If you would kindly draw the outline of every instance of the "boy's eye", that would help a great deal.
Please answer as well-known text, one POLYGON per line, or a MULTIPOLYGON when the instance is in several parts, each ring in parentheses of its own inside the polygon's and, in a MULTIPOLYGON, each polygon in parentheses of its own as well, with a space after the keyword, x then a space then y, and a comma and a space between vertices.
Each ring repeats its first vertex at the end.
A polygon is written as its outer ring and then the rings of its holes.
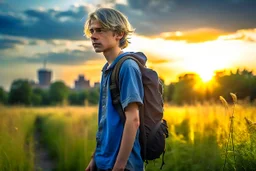
POLYGON ((100 33, 101 32, 104 30, 101 28, 96 28, 95 31, 96 32, 100 33))
POLYGON ((96 29, 91 29, 89 30, 91 34, 96 33, 94 32, 99 33, 100 33, 104 31, 104 29, 102 28, 94 28, 96 29))

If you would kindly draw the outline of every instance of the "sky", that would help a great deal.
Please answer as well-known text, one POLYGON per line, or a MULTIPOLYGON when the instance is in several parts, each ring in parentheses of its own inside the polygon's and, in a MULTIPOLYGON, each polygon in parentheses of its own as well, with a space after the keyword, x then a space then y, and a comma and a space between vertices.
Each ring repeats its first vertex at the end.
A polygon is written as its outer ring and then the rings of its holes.
POLYGON ((102 67, 106 61, 103 55, 95 53, 88 38, 84 37, 83 29, 84 23, 89 13, 100 7, 109 7, 117 9, 125 14, 136 31, 130 39, 131 43, 124 51, 142 51, 148 58, 148 67, 155 69, 167 84, 176 81, 181 74, 194 72, 198 74, 205 80, 210 79, 216 70, 220 71, 238 68, 256 71, 256 1, 252 0, 53 0, 21 0, 0 0, 0 86, 9 91, 12 81, 19 78, 33 80, 38 83, 37 70, 43 67, 43 60, 47 61, 46 67, 53 71, 53 81, 62 80, 72 88, 79 74, 83 74, 86 78, 91 80, 91 85, 100 80, 102 67))

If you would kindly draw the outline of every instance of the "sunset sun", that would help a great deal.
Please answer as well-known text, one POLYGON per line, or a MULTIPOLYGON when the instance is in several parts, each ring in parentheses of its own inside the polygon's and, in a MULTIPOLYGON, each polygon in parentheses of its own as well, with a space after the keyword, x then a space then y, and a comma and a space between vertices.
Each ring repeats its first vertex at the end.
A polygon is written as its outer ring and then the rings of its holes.
POLYGON ((212 79, 214 74, 213 71, 203 71, 198 73, 203 82, 207 82, 211 80, 212 79))

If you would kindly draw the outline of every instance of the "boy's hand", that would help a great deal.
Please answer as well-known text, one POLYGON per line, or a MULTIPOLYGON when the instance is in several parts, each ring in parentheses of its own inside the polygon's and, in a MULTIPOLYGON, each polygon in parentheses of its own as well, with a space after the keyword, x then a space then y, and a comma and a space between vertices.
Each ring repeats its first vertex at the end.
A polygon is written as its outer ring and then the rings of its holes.
POLYGON ((95 168, 95 163, 93 157, 85 170, 86 171, 96 171, 95 168))

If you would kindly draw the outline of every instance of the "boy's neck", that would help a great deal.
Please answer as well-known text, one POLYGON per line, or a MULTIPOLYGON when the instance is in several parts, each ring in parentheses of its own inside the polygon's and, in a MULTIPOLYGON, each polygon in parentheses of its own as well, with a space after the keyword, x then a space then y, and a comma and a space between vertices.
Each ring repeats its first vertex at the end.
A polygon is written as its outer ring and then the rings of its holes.
POLYGON ((103 52, 103 54, 105 57, 109 65, 110 66, 113 61, 122 53, 123 53, 121 49, 122 48, 115 48, 117 49, 112 49, 112 51, 109 51, 103 52))

